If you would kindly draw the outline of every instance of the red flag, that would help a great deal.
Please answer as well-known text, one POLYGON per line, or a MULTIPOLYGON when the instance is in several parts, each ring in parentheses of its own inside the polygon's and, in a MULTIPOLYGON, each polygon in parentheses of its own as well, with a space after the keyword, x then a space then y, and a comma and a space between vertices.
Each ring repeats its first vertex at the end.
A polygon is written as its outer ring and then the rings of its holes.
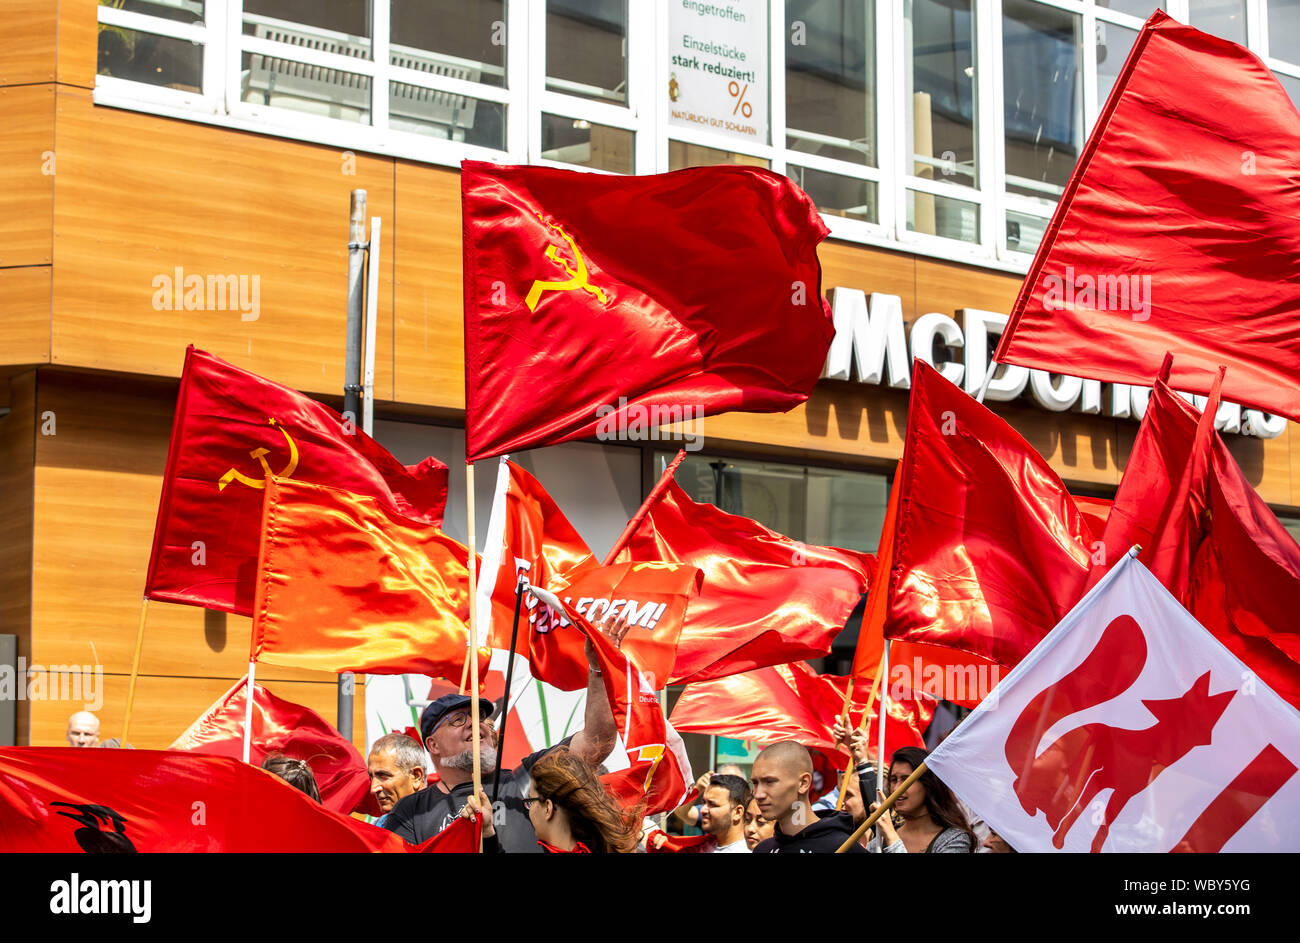
POLYGON ((648 815, 674 810, 694 794, 694 779, 682 740, 665 716, 654 688, 640 672, 627 653, 618 650, 606 636, 592 626, 569 599, 562 598, 533 586, 530 590, 555 613, 561 613, 592 642, 619 735, 626 748, 629 767, 606 776, 606 786, 627 808, 640 808, 641 814, 648 815))
MULTIPOLYGON (((817 674, 806 662, 794 662, 689 685, 676 702, 670 720, 678 731, 719 735, 766 744, 792 739, 828 757, 840 769, 849 755, 835 743, 831 727, 841 716, 848 677, 817 674)), ((885 733, 887 754, 905 746, 924 746, 923 734, 931 719, 933 706, 929 699, 896 686, 891 688, 885 733)), ((870 688, 857 689, 850 709, 850 723, 861 727, 870 688)), ((869 727, 873 753, 876 746, 880 701, 877 697, 869 727)))
MULTIPOLYGON (((1106 561, 1118 561, 1133 544, 1142 546, 1142 560, 1151 559, 1163 543, 1161 580, 1207 630, 1283 698, 1300 708, 1300 633, 1295 618, 1300 609, 1300 548, 1248 482, 1218 434, 1198 435, 1198 411, 1171 390, 1166 381, 1157 380, 1120 486, 1104 537, 1106 561), (1185 474, 1199 449, 1203 472, 1192 477, 1185 474), (1178 530, 1170 535, 1161 531, 1167 520, 1178 530)), ((1095 566, 1090 577, 1095 582, 1107 568, 1095 566)))
POLYGON ((1168 350, 1177 356, 1171 383, 1178 388, 1206 394, 1220 365, 1228 367, 1222 395, 1243 404, 1300 420, 1300 192, 1295 173, 1295 155, 1300 152, 1300 116, 1270 69, 1246 48, 1182 25, 1157 11, 1139 34, 1044 235, 995 354, 995 360, 1110 381, 1146 385, 1168 350))
POLYGON ((701 593, 688 605, 671 684, 701 681, 770 665, 826 655, 870 582, 876 562, 871 554, 799 543, 748 519, 691 500, 675 482, 670 482, 617 559, 621 561, 677 561, 701 568, 705 575, 701 593))
MULTIPOLYGON (((456 678, 461 674, 469 641, 468 550, 432 525, 406 518, 377 499, 324 486, 271 478, 266 484, 263 536, 252 638, 252 655, 256 660, 305 669, 391 674, 414 673, 456 678)), ((479 652, 484 671, 489 653, 479 652)))
POLYGON ((719 166, 643 176, 610 176, 539 167, 503 167, 468 160, 462 164, 467 461, 587 436, 602 430, 652 427, 727 411, 782 412, 806 400, 822 371, 833 332, 830 312, 821 295, 817 244, 829 233, 812 201, 784 176, 755 167, 719 166))
POLYGON ((378 444, 332 410, 295 391, 239 369, 191 346, 186 352, 145 591, 146 597, 248 615, 252 614, 265 477, 269 475, 331 485, 382 500, 406 516, 439 526, 447 496, 447 468, 432 457, 415 466, 403 466, 378 444))
POLYGON ((396 835, 324 807, 270 773, 229 757, 165 751, 0 747, 0 852, 349 852, 407 852, 412 848, 396 835))
MULTIPOLYGON (((547 492, 534 477, 516 463, 501 460, 477 589, 480 605, 487 601, 491 620, 488 644, 494 649, 509 650, 518 578, 525 577, 530 584, 561 593, 577 576, 599 567, 599 562, 547 492)), ((529 658, 533 676, 563 690, 577 690, 587 687, 587 665, 581 633, 571 631, 557 632, 542 640, 535 629, 541 616, 548 631, 552 621, 535 596, 523 593, 519 632, 514 651, 529 658)))
MULTIPOLYGON (((250 763, 260 765, 267 755, 276 753, 306 761, 312 769, 323 805, 341 813, 360 811, 371 793, 367 768, 359 751, 330 724, 312 710, 280 698, 259 684, 254 684, 254 695, 250 763)), ((239 681, 200 716, 168 749, 242 758, 246 703, 247 681, 246 677, 239 681)))
POLYGON ((1092 552, 1093 537, 1064 485, 1044 460, 1009 425, 918 359, 914 366, 905 451, 898 473, 902 478, 885 637, 952 647, 989 658, 1007 667, 1014 666, 1058 621, 1081 595, 1092 552))

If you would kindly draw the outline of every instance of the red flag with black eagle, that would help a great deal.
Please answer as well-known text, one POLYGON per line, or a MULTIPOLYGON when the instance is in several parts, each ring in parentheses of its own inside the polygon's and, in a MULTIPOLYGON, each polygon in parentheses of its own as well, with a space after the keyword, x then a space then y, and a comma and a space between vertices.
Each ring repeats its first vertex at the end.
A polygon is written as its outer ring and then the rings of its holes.
POLYGON ((265 479, 268 475, 329 486, 377 499, 409 518, 440 525, 446 504, 448 476, 446 465, 431 457, 415 466, 404 466, 383 448, 335 411, 294 390, 238 368, 191 346, 186 351, 145 590, 148 598, 203 607, 248 616, 252 614, 256 586, 265 479))
POLYGON ((468 160, 462 164, 467 462, 587 436, 631 421, 655 426, 730 411, 783 412, 806 400, 821 374, 833 332, 831 314, 821 294, 817 246, 829 232, 812 201, 785 176, 756 167, 716 166, 643 176, 603 175, 543 167, 501 166, 468 160))

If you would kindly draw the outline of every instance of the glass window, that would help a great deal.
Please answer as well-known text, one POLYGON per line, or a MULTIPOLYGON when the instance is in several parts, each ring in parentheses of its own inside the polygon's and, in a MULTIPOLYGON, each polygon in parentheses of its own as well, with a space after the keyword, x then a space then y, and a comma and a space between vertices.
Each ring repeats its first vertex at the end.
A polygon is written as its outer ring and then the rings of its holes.
POLYGON ((1003 45, 1007 191, 1052 203, 1061 195, 1084 142, 1081 81, 1080 16, 1025 0, 1003 0, 1003 45))
POLYGON ((204 17, 204 0, 99 0, 99 5, 173 21, 190 24, 201 23, 204 17))
POLYGON ((505 86, 506 36, 504 0, 392 0, 390 16, 390 64, 405 68, 500 87, 505 86))
POLYGON ((1290 62, 1300 63, 1300 0, 1267 0, 1268 45, 1269 55, 1275 58, 1290 62))
MULTIPOLYGON (((788 537, 815 545, 832 546, 868 552, 877 550, 890 488, 887 475, 750 460, 713 458, 696 454, 686 456, 674 479, 694 501, 716 505, 727 512, 750 518, 788 537)), ((655 467, 657 473, 673 455, 656 452, 655 467)))
POLYGON ((97 74, 105 76, 185 91, 201 92, 204 46, 184 40, 103 24, 99 24, 98 31, 97 74))
POLYGON ((1300 111, 1300 78, 1280 73, 1273 73, 1287 92, 1298 111, 1300 111))
POLYGON ((277 57, 245 52, 242 56, 241 101, 288 109, 324 117, 363 123, 370 122, 370 77, 277 57))
POLYGON ((979 243, 979 206, 973 203, 917 191, 907 190, 907 230, 973 243, 979 243))
POLYGON ((1104 106, 1123 66, 1138 36, 1138 31, 1108 23, 1098 21, 1096 25, 1097 87, 1097 100, 1099 109, 1104 106))
POLYGON ((546 159, 624 174, 634 173, 634 131, 597 124, 585 120, 543 113, 541 117, 541 156, 546 159))
POLYGON ((764 158, 673 140, 669 140, 669 170, 676 170, 691 167, 708 166, 720 164, 738 164, 765 167, 769 167, 769 162, 764 158))
POLYGON ((1036 252, 1049 222, 1048 218, 1008 210, 1007 215, 1007 246, 1009 250, 1031 254, 1036 252))
POLYGON ((786 70, 787 146, 792 150, 876 166, 876 142, 874 25, 871 5, 865 0, 786 0, 786 70))
POLYGON ((1145 20, 1157 9, 1163 10, 1167 7, 1163 0, 1097 0, 1097 6, 1104 9, 1108 9, 1136 16, 1145 20))
POLYGON ((1190 0, 1190 25, 1205 32, 1242 44, 1247 43, 1246 22, 1246 0, 1190 0))
POLYGON ((823 213, 872 222, 878 222, 876 182, 793 165, 789 165, 786 174, 803 189, 823 213))
POLYGON ((547 89, 559 92, 625 104, 627 100, 627 5, 625 0, 546 0, 546 63, 547 89))
POLYGON ((328 4, 312 0, 244 0, 243 34, 312 49, 366 59, 371 58, 371 13, 369 0, 332 0, 328 4))
POLYGON ((912 155, 911 173, 931 180, 941 171, 946 181, 969 186, 977 185, 975 102, 975 24, 973 0, 906 0, 904 7, 907 57, 905 98, 907 147, 912 155))
POLYGON ((505 151, 505 105, 421 86, 393 82, 389 84, 389 125, 393 129, 505 151))

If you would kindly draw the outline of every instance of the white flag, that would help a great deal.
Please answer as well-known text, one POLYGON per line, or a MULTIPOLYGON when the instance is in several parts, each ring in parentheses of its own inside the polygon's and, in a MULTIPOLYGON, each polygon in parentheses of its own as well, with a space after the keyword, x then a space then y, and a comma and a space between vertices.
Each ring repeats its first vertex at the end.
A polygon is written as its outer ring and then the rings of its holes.
POLYGON ((1039 643, 984 702, 927 759, 927 765, 1018 852, 1300 851, 1300 715, 1197 623, 1140 562, 1129 554, 1039 643))

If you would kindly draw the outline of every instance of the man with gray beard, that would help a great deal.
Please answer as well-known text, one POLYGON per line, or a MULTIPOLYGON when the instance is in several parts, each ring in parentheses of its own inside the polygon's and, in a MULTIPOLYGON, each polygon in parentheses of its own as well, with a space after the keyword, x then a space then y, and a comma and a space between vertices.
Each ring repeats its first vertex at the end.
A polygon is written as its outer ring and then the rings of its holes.
MULTIPOLYGON (((382 825, 414 845, 426 841, 456 820, 471 793, 473 760, 470 696, 449 693, 429 703, 420 717, 420 732, 440 779, 397 802, 382 825)), ((525 757, 516 769, 502 772, 494 819, 500 850, 509 853, 541 853, 525 804, 532 765, 550 750, 542 750, 525 757)), ((602 763, 616 744, 616 728, 604 685, 597 668, 592 664, 589 669, 584 728, 561 743, 595 767, 602 763)), ((493 702, 480 699, 480 762, 485 793, 491 791, 492 776, 497 766, 497 752, 491 745, 489 724, 493 710, 493 702)), ((589 665, 594 656, 589 643, 587 649, 589 665)))

